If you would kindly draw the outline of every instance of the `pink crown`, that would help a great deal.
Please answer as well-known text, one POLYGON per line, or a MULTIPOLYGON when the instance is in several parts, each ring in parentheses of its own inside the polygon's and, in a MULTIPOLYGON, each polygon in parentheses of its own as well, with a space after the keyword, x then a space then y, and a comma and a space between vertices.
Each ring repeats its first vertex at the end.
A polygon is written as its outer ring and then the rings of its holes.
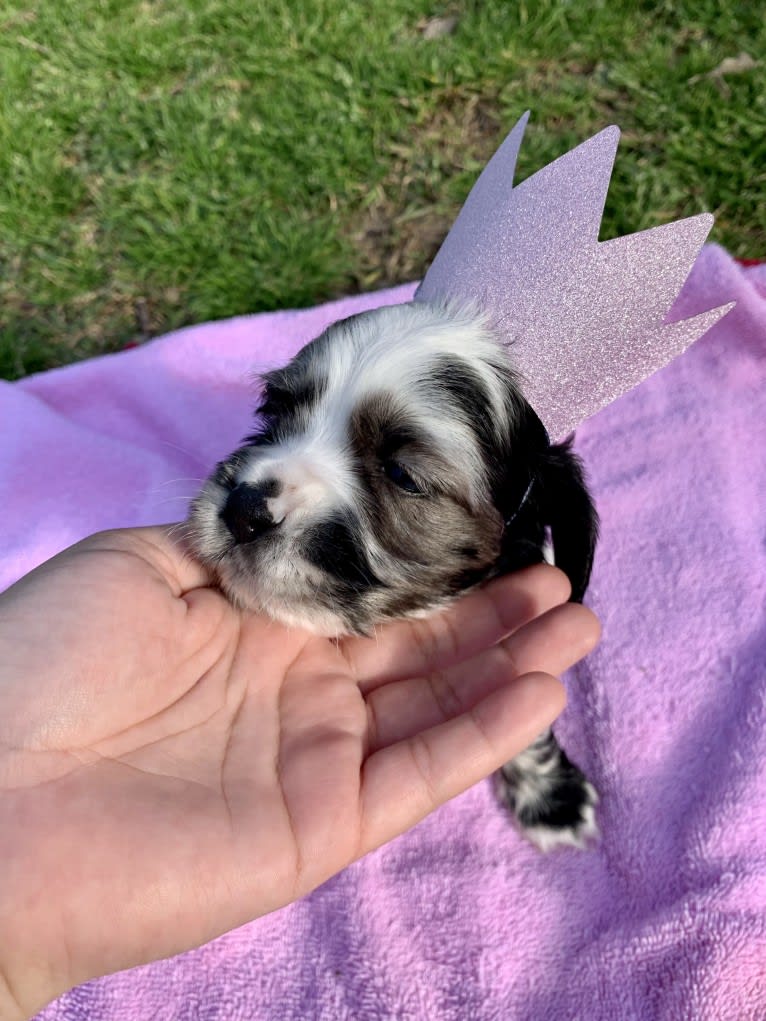
POLYGON ((704 214, 601 243, 598 234, 620 132, 612 125, 513 188, 515 164, 529 113, 522 117, 481 174, 416 293, 419 302, 478 304, 508 347, 524 393, 554 439, 559 437, 678 356, 733 307, 731 303, 671 324, 664 322, 713 224, 713 215, 704 214))

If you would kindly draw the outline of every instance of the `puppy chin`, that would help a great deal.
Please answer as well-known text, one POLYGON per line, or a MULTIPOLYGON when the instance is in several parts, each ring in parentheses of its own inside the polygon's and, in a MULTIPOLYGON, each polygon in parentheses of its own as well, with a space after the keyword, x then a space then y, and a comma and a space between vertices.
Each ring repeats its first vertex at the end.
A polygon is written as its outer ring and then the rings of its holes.
POLYGON ((266 581, 255 585, 252 576, 240 575, 229 568, 218 568, 217 574, 220 587, 231 603, 240 609, 264 614, 276 622, 289 628, 305 630, 320 637, 337 638, 347 634, 366 633, 366 629, 356 626, 339 614, 324 608, 308 592, 304 598, 280 596, 266 581))
MULTIPOLYGON (((240 574, 228 566, 219 566, 216 573, 219 586, 231 603, 239 609, 264 614, 276 622, 292 629, 300 629, 321 637, 335 639, 350 635, 372 637, 379 625, 404 617, 411 619, 425 619, 439 612, 451 604, 456 597, 432 596, 422 593, 420 606, 403 614, 391 614, 373 605, 365 607, 357 600, 351 613, 344 615, 321 605, 316 589, 307 582, 303 585, 296 584, 291 595, 281 597, 267 581, 255 585, 252 574, 240 574)), ((326 602, 332 602, 331 596, 326 602)))

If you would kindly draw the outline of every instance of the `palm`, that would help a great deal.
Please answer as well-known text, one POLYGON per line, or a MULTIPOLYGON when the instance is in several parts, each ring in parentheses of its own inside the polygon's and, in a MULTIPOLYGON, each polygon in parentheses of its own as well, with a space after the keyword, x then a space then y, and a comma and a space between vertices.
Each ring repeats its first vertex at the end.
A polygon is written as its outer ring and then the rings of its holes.
POLYGON ((186 948, 301 896, 360 855, 397 834, 523 748, 561 708, 560 689, 546 676, 507 686, 508 679, 532 672, 559 673, 592 647, 598 630, 586 610, 561 603, 568 593, 560 573, 539 567, 465 600, 445 617, 383 629, 376 640, 348 639, 338 645, 233 609, 177 551, 161 528, 98 535, 51 562, 16 586, 0 635, 9 681, 0 690, 5 730, 0 724, 0 789, 13 789, 0 805, 25 816, 24 832, 4 856, 21 878, 33 857, 36 884, 59 909, 56 918, 36 900, 25 903, 26 931, 44 930, 50 947, 66 947, 66 984, 186 948), (45 659, 51 644, 63 652, 57 670, 45 659), (40 678, 34 694, 14 678, 40 678))

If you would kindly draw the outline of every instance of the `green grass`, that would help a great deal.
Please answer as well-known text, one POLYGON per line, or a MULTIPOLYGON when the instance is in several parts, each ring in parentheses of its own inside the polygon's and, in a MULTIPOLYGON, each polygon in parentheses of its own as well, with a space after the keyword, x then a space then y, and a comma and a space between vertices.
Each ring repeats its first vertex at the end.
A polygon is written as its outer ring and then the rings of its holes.
POLYGON ((470 0, 441 7, 425 0, 41 0, 36 4, 0 0, 0 375, 10 378, 109 350, 179 325, 251 311, 311 304, 329 297, 419 277, 481 166, 524 109, 534 111, 518 168, 523 177, 608 123, 618 122, 624 131, 601 237, 632 231, 707 208, 717 215, 714 238, 739 256, 766 257, 766 29, 758 5, 708 0, 651 4, 470 0), (709 73, 744 50, 759 62, 756 67, 723 77, 709 73), (429 17, 457 15, 454 31, 430 40, 423 31, 429 17))

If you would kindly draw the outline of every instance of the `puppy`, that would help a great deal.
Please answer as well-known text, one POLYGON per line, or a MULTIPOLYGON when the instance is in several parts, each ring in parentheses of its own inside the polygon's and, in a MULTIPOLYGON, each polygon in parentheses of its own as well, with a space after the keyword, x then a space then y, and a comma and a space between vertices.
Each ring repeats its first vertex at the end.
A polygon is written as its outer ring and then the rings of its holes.
MULTIPOLYGON (((540 420, 526 401, 511 365, 512 351, 501 346, 484 317, 475 310, 415 303, 376 309, 336 323, 300 351, 287 366, 264 376, 257 431, 216 468, 191 507, 187 535, 194 554, 211 568, 228 597, 237 604, 266 612, 276 620, 324 635, 369 634, 382 621, 431 613, 484 581, 542 560, 549 540, 558 566, 570 577, 573 600, 581 600, 589 580, 598 524, 581 465, 566 443, 552 445, 540 420)), ((595 832, 595 791, 548 731, 500 771, 497 789, 525 835, 544 850, 562 843, 580 846, 595 832)))

